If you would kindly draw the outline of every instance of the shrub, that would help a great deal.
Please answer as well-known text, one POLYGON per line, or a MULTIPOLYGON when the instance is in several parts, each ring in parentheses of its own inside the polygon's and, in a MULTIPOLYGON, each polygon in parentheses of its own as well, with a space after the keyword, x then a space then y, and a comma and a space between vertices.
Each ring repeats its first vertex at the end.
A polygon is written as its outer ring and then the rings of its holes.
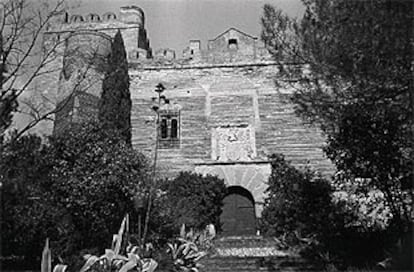
POLYGON ((272 173, 269 179, 269 186, 267 190, 268 196, 265 200, 265 204, 262 216, 262 230, 265 235, 278 236, 288 233, 298 232, 305 236, 324 232, 327 226, 327 222, 332 215, 331 195, 331 188, 328 182, 309 171, 301 172, 287 162, 282 155, 273 155, 271 158, 272 173))
POLYGON ((117 228, 117 224, 124 214, 133 212, 133 197, 139 192, 145 192, 148 178, 148 165, 144 156, 132 149, 117 131, 105 130, 97 123, 91 122, 72 127, 62 134, 51 136, 47 144, 42 144, 39 137, 25 136, 6 144, 0 154, 0 171, 5 195, 2 228, 5 232, 3 254, 7 256, 15 255, 24 257, 28 265, 19 269, 34 269, 33 264, 38 263, 39 259, 37 252, 41 250, 45 238, 49 237, 56 256, 62 257, 72 268, 78 256, 78 252, 84 249, 102 251, 110 241, 111 235, 117 228))
POLYGON ((385 252, 391 248, 393 236, 392 229, 387 228, 389 219, 386 206, 377 206, 384 200, 378 192, 370 190, 370 187, 363 184, 360 186, 350 181, 344 184, 344 180, 334 182, 334 187, 330 183, 309 171, 300 171, 285 161, 283 155, 272 155, 272 172, 269 179, 268 196, 265 201, 265 205, 262 215, 262 223, 263 233, 267 235, 287 237, 292 239, 285 239, 289 244, 296 247, 309 257, 313 257, 327 265, 331 265, 343 269, 350 265, 360 267, 372 265, 386 257, 385 252))
POLYGON ((0 151, 0 181, 2 185, 1 191, 2 205, 1 219, 2 255, 5 259, 1 261, 5 269, 12 267, 15 269, 28 269, 32 268, 33 263, 39 263, 41 257, 38 253, 41 249, 44 243, 46 237, 56 238, 60 229, 70 232, 70 227, 65 223, 63 211, 51 201, 50 192, 42 190, 42 182, 47 179, 50 168, 45 158, 45 152, 46 146, 42 143, 42 139, 35 135, 26 135, 17 139, 13 138, 7 139, 0 151))
POLYGON ((346 177, 343 173, 343 171, 339 171, 335 176, 333 183, 334 190, 332 197, 334 204, 346 215, 345 227, 349 228, 353 228, 361 232, 374 231, 382 231, 386 229, 390 226, 392 219, 392 214, 383 192, 371 184, 369 179, 346 177))
POLYGON ((137 193, 145 191, 147 184, 149 167, 145 157, 131 148, 126 142, 124 138, 118 131, 103 129, 99 123, 89 122, 75 127, 63 134, 51 137, 48 153, 53 164, 53 168, 50 174, 49 189, 53 191, 54 202, 65 209, 74 227, 75 233, 73 237, 76 246, 75 250, 96 248, 101 252, 109 242, 111 235, 117 228, 117 222, 121 221, 124 214, 134 212, 133 198, 137 193))
POLYGON ((213 225, 208 225, 204 231, 198 233, 191 230, 187 233, 186 230, 185 225, 183 225, 180 232, 180 236, 170 243, 168 243, 168 248, 167 252, 171 254, 171 258, 173 263, 173 271, 182 272, 198 272, 201 267, 203 267, 200 262, 208 253, 207 251, 211 245, 216 233, 213 225))
POLYGON ((203 176, 199 174, 187 172, 181 172, 176 179, 164 181, 161 187, 165 193, 164 204, 161 208, 164 210, 164 213, 169 215, 171 219, 176 234, 179 230, 180 226, 184 224, 190 228, 200 230, 209 224, 213 224, 217 229, 220 225, 219 218, 222 211, 223 199, 226 193, 226 188, 224 181, 214 176, 203 176))

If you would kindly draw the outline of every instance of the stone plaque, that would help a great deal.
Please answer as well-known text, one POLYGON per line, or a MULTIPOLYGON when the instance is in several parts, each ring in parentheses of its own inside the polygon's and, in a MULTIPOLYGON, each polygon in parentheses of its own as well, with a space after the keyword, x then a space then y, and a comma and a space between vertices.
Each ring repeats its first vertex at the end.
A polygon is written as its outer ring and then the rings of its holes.
POLYGON ((213 128, 212 135, 212 160, 221 161, 225 162, 228 161, 249 161, 253 160, 256 156, 255 137, 255 133, 254 128, 250 126, 244 127, 221 127, 213 128))

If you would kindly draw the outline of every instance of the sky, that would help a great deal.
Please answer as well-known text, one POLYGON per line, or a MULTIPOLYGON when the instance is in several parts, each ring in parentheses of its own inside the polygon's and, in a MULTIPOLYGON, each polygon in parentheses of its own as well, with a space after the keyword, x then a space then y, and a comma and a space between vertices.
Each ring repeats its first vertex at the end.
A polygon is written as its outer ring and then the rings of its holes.
POLYGON ((70 0, 78 6, 78 7, 68 13, 81 14, 87 14, 91 12, 102 14, 108 11, 118 12, 121 6, 133 5, 138 6, 144 10, 146 18, 146 29, 150 40, 151 46, 154 50, 161 48, 173 48, 179 56, 183 49, 188 45, 188 41, 192 39, 201 40, 202 44, 202 48, 206 48, 206 41, 214 38, 229 28, 234 27, 253 36, 260 37, 260 18, 262 13, 263 5, 267 3, 271 4, 285 11, 288 15, 296 17, 303 14, 304 8, 300 0, 70 0))

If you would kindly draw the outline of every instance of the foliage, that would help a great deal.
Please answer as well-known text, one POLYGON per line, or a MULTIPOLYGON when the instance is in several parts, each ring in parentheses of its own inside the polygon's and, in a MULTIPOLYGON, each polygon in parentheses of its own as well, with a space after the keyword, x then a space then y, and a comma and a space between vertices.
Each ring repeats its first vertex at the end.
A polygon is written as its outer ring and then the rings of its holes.
MULTIPOLYGON (((42 253, 41 270, 41 272, 51 272, 52 264, 51 249, 50 251, 49 244, 49 238, 47 238, 46 241, 45 246, 42 253)), ((65 272, 67 268, 67 266, 68 265, 58 264, 53 268, 53 272, 65 272)))
POLYGON ((206 248, 210 245, 215 236, 215 231, 213 225, 209 225, 203 232, 199 233, 194 232, 192 229, 187 233, 185 229, 185 225, 182 225, 180 233, 180 237, 176 238, 172 243, 168 243, 168 252, 171 254, 175 271, 180 272, 198 272, 201 267, 200 260, 207 255, 207 251, 200 250, 200 246, 206 248))
POLYGON ((344 223, 346 228, 353 228, 361 232, 378 231, 384 230, 389 226, 392 216, 390 209, 387 204, 384 194, 379 190, 370 186, 369 185, 369 180, 358 178, 360 179, 353 179, 347 178, 339 172, 336 175, 333 183, 334 191, 332 195, 332 199, 336 207, 341 210, 342 213, 347 214, 347 216, 344 223))
POLYGON ((226 188, 224 181, 214 176, 203 176, 199 174, 187 172, 181 172, 175 179, 165 181, 160 188, 165 192, 163 204, 161 207, 163 213, 171 218, 172 223, 172 227, 177 232, 181 225, 186 224, 189 228, 202 229, 210 223, 219 228, 219 217, 221 213, 222 202, 226 192, 226 188))
POLYGON ((99 120, 103 123, 103 127, 107 129, 118 129, 125 140, 129 145, 131 142, 131 101, 129 87, 128 65, 126 55, 123 39, 119 29, 114 38, 112 45, 112 50, 109 59, 108 71, 106 73, 102 87, 103 90, 100 102, 99 111, 99 120))
MULTIPOLYGON (((84 257, 86 261, 85 263, 79 271, 82 272, 92 271, 107 272, 117 271, 122 272, 134 271, 141 272, 153 272, 157 267, 157 262, 151 259, 142 259, 139 255, 139 248, 130 244, 125 248, 126 241, 129 235, 129 217, 128 214, 124 217, 117 235, 113 235, 112 248, 105 250, 105 254, 101 258, 87 253, 84 257), (127 257, 121 254, 125 252, 127 257)), ((41 272, 51 272, 52 263, 51 252, 49 248, 49 240, 47 237, 45 246, 42 255, 41 272)), ((68 266, 63 264, 59 264, 54 267, 53 272, 65 272, 68 266)))
POLYGON ((390 218, 390 214, 388 210, 382 193, 365 185, 363 180, 359 180, 362 186, 357 186, 353 180, 346 183, 339 176, 332 185, 325 180, 318 177, 308 171, 301 172, 285 161, 282 155, 272 155, 272 171, 269 181, 268 193, 262 215, 262 227, 264 235, 279 236, 281 240, 294 249, 309 257, 314 258, 325 265, 333 265, 342 269, 350 265, 358 266, 365 265, 373 265, 386 256, 386 249, 390 247, 393 237, 392 231, 387 228, 390 218))
POLYGON ((362 178, 371 180, 369 186, 381 190, 385 197, 391 210, 394 221, 401 227, 412 218, 405 202, 412 202, 411 196, 402 191, 412 189, 413 133, 412 129, 413 99, 410 89, 412 63, 409 57, 412 47, 411 17, 413 6, 407 1, 377 0, 373 1, 323 0, 305 0, 306 12, 301 20, 290 19, 269 5, 265 6, 262 22, 263 28, 262 37, 276 60, 283 60, 278 52, 282 51, 287 60, 295 60, 307 65, 311 73, 299 73, 288 67, 283 71, 286 75, 297 79, 296 90, 292 98, 296 108, 296 112, 306 120, 318 123, 328 139, 325 151, 340 171, 345 172, 351 179, 362 178))
POLYGON ((153 272, 157 267, 157 263, 152 259, 144 259, 139 256, 139 248, 130 244, 127 248, 122 248, 125 243, 125 237, 127 240, 129 229, 129 217, 128 215, 123 218, 118 234, 113 236, 112 249, 105 249, 105 254, 100 257, 88 254, 84 256, 86 260, 86 262, 79 272, 95 271, 98 272, 110 272, 114 271, 125 272, 131 271, 146 272, 153 272), (127 257, 121 254, 126 253, 127 257))
POLYGON ((263 232, 267 235, 276 236, 280 236, 287 233, 299 232, 301 236, 319 235, 325 232, 331 226, 325 223, 332 217, 332 208, 330 195, 331 191, 331 187, 327 181, 321 178, 317 177, 309 171, 303 172, 299 171, 284 159, 283 155, 276 154, 271 156, 271 160, 272 172, 268 182, 267 196, 262 214, 262 222, 263 232))
POLYGON ((341 131, 329 133, 328 141, 328 145, 325 150, 327 154, 336 165, 338 169, 353 174, 350 176, 364 178, 370 181, 367 186, 379 188, 386 198, 389 206, 395 219, 399 220, 403 219, 409 222, 411 209, 410 204, 406 205, 405 201, 412 202, 411 197, 405 190, 411 189, 412 173, 410 154, 407 154, 408 150, 404 146, 408 145, 407 131, 403 129, 403 121, 399 119, 400 109, 390 107, 386 106, 382 107, 377 104, 375 109, 370 109, 367 105, 363 110, 359 105, 349 106, 343 112, 343 116, 339 124, 341 131))
POLYGON ((53 163, 53 168, 50 174, 49 190, 52 190, 55 203, 65 208, 76 231, 75 239, 78 250, 88 248, 97 247, 98 250, 102 250, 111 234, 116 227, 116 223, 122 219, 122 215, 133 211, 133 198, 138 192, 142 193, 147 185, 149 167, 145 158, 126 144, 122 135, 116 131, 105 129, 99 124, 92 122, 75 126, 64 134, 54 136, 50 138, 49 156, 53 163))
POLYGON ((2 262, 5 268, 10 265, 16 265, 21 269, 29 269, 33 263, 39 263, 40 259, 39 251, 42 247, 47 236, 55 239, 64 231, 70 232, 71 228, 67 225, 65 214, 61 209, 52 202, 51 192, 47 190, 43 190, 41 184, 45 181, 50 170, 50 167, 45 157, 47 147, 43 144, 40 137, 33 135, 27 135, 17 139, 13 138, 7 139, 3 147, 0 151, 0 181, 2 185, 1 207, 2 251, 2 257, 17 256, 22 258, 16 264, 13 260, 2 262))
POLYGON ((39 262, 38 252, 46 237, 50 237, 56 256, 62 257, 72 267, 80 250, 86 249, 103 250, 111 234, 117 227, 115 222, 120 221, 124 213, 133 212, 133 197, 137 192, 145 193, 148 176, 148 163, 142 155, 130 148, 116 131, 105 130, 98 124, 92 122, 75 126, 65 133, 52 136, 47 144, 42 144, 40 138, 35 136, 24 136, 10 139, 0 153, 0 164, 3 197, 2 227, 4 238, 3 252, 4 256, 25 256, 27 265, 24 269, 31 269, 33 264, 39 262))

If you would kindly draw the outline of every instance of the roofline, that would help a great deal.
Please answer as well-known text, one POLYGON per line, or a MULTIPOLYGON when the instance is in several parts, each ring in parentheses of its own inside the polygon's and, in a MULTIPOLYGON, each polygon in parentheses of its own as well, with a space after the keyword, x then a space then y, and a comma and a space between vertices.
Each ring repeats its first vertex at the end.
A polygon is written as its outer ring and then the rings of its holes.
POLYGON ((207 40, 210 41, 214 41, 221 37, 222 36, 226 33, 233 29, 234 30, 244 35, 256 40, 259 38, 257 37, 255 37, 242 31, 237 29, 238 28, 232 27, 229 28, 225 31, 220 34, 213 39, 207 40))

